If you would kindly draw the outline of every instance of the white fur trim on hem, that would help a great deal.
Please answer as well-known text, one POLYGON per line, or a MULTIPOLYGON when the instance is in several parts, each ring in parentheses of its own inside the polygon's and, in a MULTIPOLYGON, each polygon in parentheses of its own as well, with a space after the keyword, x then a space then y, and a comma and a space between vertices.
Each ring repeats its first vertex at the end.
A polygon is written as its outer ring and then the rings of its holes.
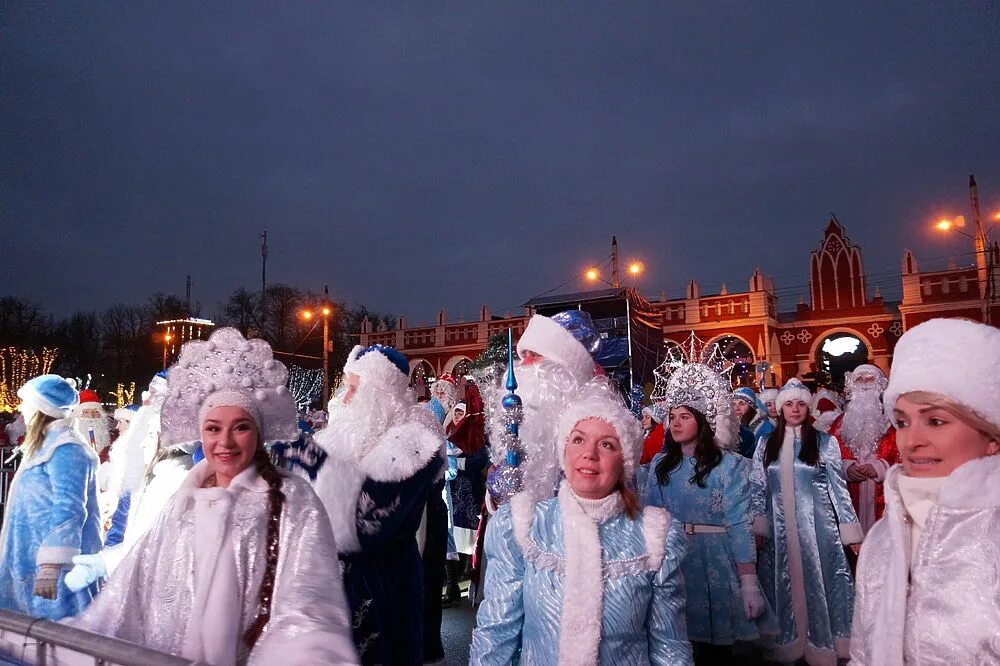
POLYGON ((36 565, 51 564, 71 564, 73 557, 81 554, 81 550, 77 548, 54 546, 43 546, 38 549, 36 556, 36 565))
POLYGON ((603 611, 603 578, 602 551, 597 523, 588 517, 574 497, 564 486, 557 499, 562 516, 563 538, 565 550, 565 574, 563 584, 563 596, 560 620, 558 662, 559 666, 584 666, 598 663, 599 649, 603 611))
POLYGON ((647 569, 651 571, 658 571, 662 565, 665 554, 668 529, 672 522, 672 516, 667 510, 659 507, 648 506, 643 509, 642 515, 643 521, 643 534, 645 542, 647 555, 647 569))
MULTIPOLYGON (((809 623, 808 618, 808 609, 805 591, 804 569, 798 527, 795 492, 794 465, 794 429, 787 429, 779 456, 779 473, 782 507, 785 521, 786 551, 789 572, 792 614, 796 630, 796 638, 790 645, 800 644, 802 648, 806 647, 809 623)), ((803 655, 792 656, 793 660, 803 655)), ((789 661, 784 658, 779 661, 789 661)))
POLYGON ((770 539, 772 538, 772 532, 770 522, 765 516, 755 516, 752 523, 752 530, 754 535, 770 539))
POLYGON ((839 526, 842 543, 848 545, 862 543, 864 536, 860 523, 856 522, 846 523, 839 526))

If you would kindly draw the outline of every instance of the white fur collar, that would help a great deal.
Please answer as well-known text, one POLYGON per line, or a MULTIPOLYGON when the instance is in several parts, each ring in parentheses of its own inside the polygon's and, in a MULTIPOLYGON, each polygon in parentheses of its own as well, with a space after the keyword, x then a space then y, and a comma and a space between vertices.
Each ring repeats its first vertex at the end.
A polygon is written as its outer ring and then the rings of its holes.
POLYGON ((85 442, 73 427, 71 419, 58 419, 48 424, 45 428, 43 442, 30 459, 25 461, 20 465, 20 469, 27 469, 48 462, 58 447, 69 444, 77 445, 87 452, 89 457, 96 463, 99 459, 96 453, 90 445, 85 442))
POLYGON ((401 481, 410 478, 426 465, 436 454, 446 461, 446 440, 440 427, 430 428, 418 421, 414 420, 394 425, 381 435, 372 450, 360 460, 359 467, 366 475, 376 481, 385 482, 401 481))
POLYGON ((561 513, 565 557, 565 572, 560 623, 558 662, 560 666, 583 666, 598 663, 599 649, 603 611, 603 578, 602 551, 598 525, 586 514, 564 480, 557 499, 561 513))
POLYGON ((993 455, 967 462, 954 470, 942 487, 939 496, 939 505, 946 508, 971 509, 986 509, 1000 506, 1000 455, 993 455))
MULTIPOLYGON (((234 496, 245 490, 260 493, 265 493, 269 490, 267 481, 262 478, 257 471, 255 466, 252 462, 245 470, 232 479, 229 485, 225 490, 234 496)), ((205 481, 212 473, 207 460, 202 460, 189 471, 178 491, 178 497, 192 496, 195 490, 201 489, 205 481)))
MULTIPOLYGON (((390 427, 378 440, 369 453, 358 462, 332 454, 320 469, 315 488, 328 513, 339 551, 345 553, 361 551, 357 531, 358 501, 364 481, 369 478, 379 482, 398 482, 410 478, 425 466, 437 455, 446 461, 446 442, 443 431, 428 412, 419 406, 407 412, 411 419, 390 427)), ((441 475, 447 465, 442 465, 441 475)))

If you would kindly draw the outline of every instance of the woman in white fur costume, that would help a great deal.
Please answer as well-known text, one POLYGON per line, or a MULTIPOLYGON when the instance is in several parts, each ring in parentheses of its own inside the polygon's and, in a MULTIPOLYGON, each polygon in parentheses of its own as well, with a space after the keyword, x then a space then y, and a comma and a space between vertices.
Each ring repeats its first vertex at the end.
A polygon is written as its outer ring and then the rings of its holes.
POLYGON ((902 462, 889 470, 885 483, 886 511, 869 532, 860 556, 850 663, 862 666, 889 666, 937 664, 1000 664, 1000 456, 995 455, 1000 449, 1000 329, 959 319, 934 319, 908 330, 896 344, 888 387, 884 395, 885 408, 897 429, 896 438, 902 462))
POLYGON ((472 664, 621 664, 692 664, 684 617, 684 585, 679 568, 685 552, 685 532, 664 508, 648 507, 640 512, 636 495, 624 485, 639 462, 642 444, 641 426, 604 381, 593 380, 584 386, 558 420, 558 440, 565 477, 557 497, 534 503, 526 492, 516 496, 489 521, 485 550, 490 563, 471 649, 472 664))
POLYGON ((777 618, 778 628, 771 658, 786 664, 802 659, 812 666, 834 666, 849 653, 853 599, 853 580, 844 547, 848 545, 856 554, 863 535, 848 492, 841 465, 840 448, 836 438, 814 429, 808 420, 812 396, 800 381, 793 377, 781 390, 776 401, 780 412, 775 431, 758 442, 751 471, 753 528, 762 551, 758 563, 758 575, 766 597, 777 618))
POLYGON ((187 342, 168 376, 169 395, 163 407, 161 440, 165 445, 201 438, 206 458, 192 469, 149 531, 132 548, 88 611, 73 620, 75 626, 215 666, 250 663, 271 664, 357 663, 336 556, 337 549, 326 512, 307 481, 278 472, 265 452, 262 441, 292 437, 297 428, 294 404, 285 387, 287 372, 262 340, 245 340, 235 328, 216 330, 208 340, 187 342))

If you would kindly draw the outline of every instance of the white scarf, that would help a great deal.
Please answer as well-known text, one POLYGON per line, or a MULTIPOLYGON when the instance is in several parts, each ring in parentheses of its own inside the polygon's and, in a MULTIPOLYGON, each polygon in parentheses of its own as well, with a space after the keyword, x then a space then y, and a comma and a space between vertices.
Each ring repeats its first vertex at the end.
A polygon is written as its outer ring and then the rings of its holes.
POLYGON ((940 489, 948 477, 920 478, 899 474, 897 478, 898 488, 901 500, 904 507, 911 519, 909 536, 910 544, 908 555, 909 569, 912 570, 921 535, 929 513, 936 506, 940 489))
POLYGON ((235 665, 239 646, 242 599, 238 582, 230 522, 236 494, 242 490, 242 486, 257 477, 256 471, 252 466, 232 480, 228 488, 200 488, 209 470, 202 464, 189 474, 196 485, 191 490, 195 531, 194 554, 194 614, 190 621, 183 657, 217 666, 235 665))
POLYGON ((562 520, 565 561, 564 591, 560 621, 558 664, 562 666, 583 666, 598 663, 603 607, 603 573, 602 550, 599 533, 599 524, 616 516, 624 510, 619 491, 601 500, 589 500, 578 498, 565 480, 561 483, 558 499, 562 520))

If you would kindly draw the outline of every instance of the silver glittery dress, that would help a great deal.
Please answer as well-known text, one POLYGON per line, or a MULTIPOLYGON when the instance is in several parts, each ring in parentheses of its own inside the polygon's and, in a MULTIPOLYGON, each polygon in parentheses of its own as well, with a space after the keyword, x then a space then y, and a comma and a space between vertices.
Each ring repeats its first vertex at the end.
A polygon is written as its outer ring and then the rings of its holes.
POLYGON ((898 479, 902 472, 901 465, 890 468, 885 484, 886 512, 867 535, 859 559, 853 635, 850 650, 852 666, 996 665, 1000 663, 1000 456, 990 456, 965 463, 950 474, 940 491, 936 505, 928 514, 911 564, 910 520, 900 496, 898 479))
POLYGON ((265 567, 268 484, 251 468, 238 475, 225 490, 200 488, 208 470, 204 461, 195 467, 156 521, 120 564, 104 589, 87 611, 73 621, 74 626, 140 644, 163 652, 216 663, 282 664, 357 663, 349 628, 347 606, 343 594, 335 542, 326 512, 308 483, 294 476, 284 476, 282 489, 286 499, 281 517, 278 563, 269 623, 250 654, 238 639, 255 618, 258 608, 258 593, 265 567), (206 569, 204 558, 214 559, 214 564, 206 569), (213 660, 212 655, 232 655, 213 660), (206 550, 205 541, 215 544, 206 550))

